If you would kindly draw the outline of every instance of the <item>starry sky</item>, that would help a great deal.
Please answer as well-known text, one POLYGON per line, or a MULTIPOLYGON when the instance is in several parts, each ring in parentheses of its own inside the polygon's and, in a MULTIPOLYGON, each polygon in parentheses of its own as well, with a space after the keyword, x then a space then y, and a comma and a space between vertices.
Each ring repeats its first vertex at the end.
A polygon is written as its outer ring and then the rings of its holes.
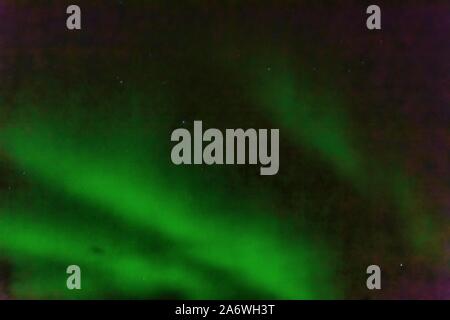
POLYGON ((450 299, 450 94, 450 4, 446 1, 377 1, 382 11, 382 30, 370 31, 366 29, 366 1, 232 1, 225 2, 187 1, 175 4, 164 1, 76 1, 82 12, 82 30, 66 30, 66 1, 7 1, 0 3, 0 299, 93 299, 104 298, 163 299, 450 299), (174 166, 170 159, 172 131, 177 128, 192 130, 195 119, 208 128, 280 128, 280 171, 274 176, 259 176, 259 166, 174 166), (82 291, 66 290, 66 267, 74 263, 82 268, 82 291), (382 269, 382 290, 366 289, 366 268, 374 263, 382 269))

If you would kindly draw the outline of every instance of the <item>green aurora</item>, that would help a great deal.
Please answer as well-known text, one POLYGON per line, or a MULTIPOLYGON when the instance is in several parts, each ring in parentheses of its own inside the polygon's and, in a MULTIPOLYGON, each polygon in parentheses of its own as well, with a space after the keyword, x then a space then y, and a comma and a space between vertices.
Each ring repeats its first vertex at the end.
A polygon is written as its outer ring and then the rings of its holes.
MULTIPOLYGON (((170 151, 169 132, 173 125, 171 116, 166 112, 177 102, 158 91, 117 93, 90 105, 88 90, 78 88, 62 100, 58 93, 64 90, 53 81, 48 81, 55 94, 34 102, 33 93, 19 93, 8 122, 1 132, 2 159, 21 180, 14 187, 21 191, 3 194, 0 221, 0 255, 12 265, 11 288, 14 296, 29 298, 153 298, 178 296, 192 299, 251 297, 286 299, 344 298, 346 290, 339 284, 342 261, 339 240, 316 236, 308 232, 308 224, 303 225, 300 232, 291 226, 288 220, 279 219, 271 202, 270 191, 263 188, 252 194, 243 188, 226 189, 230 168, 174 167, 169 160, 170 151), (77 263, 83 271, 83 290, 75 292, 67 290, 65 267, 77 263)), ((379 167, 374 173, 370 158, 359 151, 355 139, 357 132, 349 134, 345 112, 339 109, 343 102, 332 95, 313 96, 306 81, 298 81, 293 73, 282 72, 277 76, 268 77, 253 87, 251 94, 254 105, 261 106, 258 112, 273 120, 273 127, 279 127, 284 137, 299 148, 306 148, 334 171, 336 175, 363 197, 369 199, 380 192, 393 202, 403 222, 403 233, 414 249, 423 252, 423 243, 434 243, 435 228, 416 209, 421 198, 413 193, 411 185, 399 170, 378 181, 376 176, 386 168, 379 167)))

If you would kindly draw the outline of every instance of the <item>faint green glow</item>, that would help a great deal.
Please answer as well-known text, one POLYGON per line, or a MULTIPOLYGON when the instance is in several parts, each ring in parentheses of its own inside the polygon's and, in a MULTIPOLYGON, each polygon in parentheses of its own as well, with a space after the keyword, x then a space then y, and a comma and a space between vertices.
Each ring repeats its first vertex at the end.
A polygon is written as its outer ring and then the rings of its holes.
POLYGON ((358 132, 353 132, 349 126, 350 120, 337 95, 323 89, 318 93, 304 75, 297 77, 289 70, 285 63, 281 63, 269 73, 261 74, 258 80, 259 85, 254 88, 254 97, 281 126, 281 130, 285 129, 282 137, 289 137, 296 142, 307 148, 322 161, 329 164, 333 168, 337 175, 351 183, 355 189, 368 198, 382 194, 386 202, 394 204, 397 213, 403 220, 403 232, 415 249, 425 252, 438 247, 437 230, 432 218, 424 206, 424 200, 414 188, 411 182, 400 169, 390 169, 382 164, 378 164, 376 155, 365 155, 358 148, 358 132))
POLYGON ((280 79, 271 80, 264 89, 258 92, 263 92, 261 103, 266 106, 268 106, 271 113, 279 122, 293 133, 293 137, 316 151, 325 159, 331 163, 335 167, 339 174, 352 179, 357 179, 362 176, 362 161, 360 156, 352 144, 351 139, 346 132, 346 122, 344 114, 336 108, 330 107, 338 102, 334 100, 330 97, 325 95, 319 96, 313 96, 310 92, 309 86, 305 84, 301 85, 296 85, 292 75, 286 74, 282 74, 280 79))

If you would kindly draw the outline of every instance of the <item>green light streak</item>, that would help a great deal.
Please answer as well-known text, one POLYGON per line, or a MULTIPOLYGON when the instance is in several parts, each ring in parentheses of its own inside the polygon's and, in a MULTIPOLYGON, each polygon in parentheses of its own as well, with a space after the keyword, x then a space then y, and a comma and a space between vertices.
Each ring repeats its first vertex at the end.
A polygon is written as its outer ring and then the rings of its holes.
POLYGON ((269 75, 261 74, 258 81, 260 85, 255 87, 253 96, 285 130, 284 136, 291 136, 295 142, 308 149, 332 167, 338 176, 349 182, 363 195, 369 198, 375 195, 384 195, 385 201, 395 205, 397 214, 403 219, 404 227, 403 233, 415 249, 423 253, 432 250, 440 253, 439 241, 437 237, 437 227, 424 207, 424 199, 413 187, 410 180, 405 176, 400 169, 393 170, 376 163, 376 155, 366 155, 359 151, 357 145, 357 132, 353 133, 349 128, 349 120, 345 111, 341 106, 342 102, 331 94, 323 90, 321 94, 311 95, 314 91, 308 81, 295 77, 284 64, 279 64, 278 68, 274 67, 269 75))
MULTIPOLYGON (((255 208, 241 199, 240 212, 227 212, 223 206, 225 199, 211 195, 209 199, 204 197, 205 186, 198 186, 198 191, 188 183, 175 184, 163 174, 169 169, 149 164, 145 166, 134 160, 132 155, 123 156, 111 139, 101 151, 95 135, 86 134, 86 138, 81 139, 55 127, 52 123, 39 120, 25 125, 20 122, 3 133, 4 149, 20 170, 26 170, 31 178, 42 182, 50 188, 63 193, 68 197, 101 208, 113 218, 128 226, 131 234, 136 227, 148 229, 152 233, 156 232, 176 243, 177 247, 164 254, 180 257, 181 262, 192 262, 219 273, 219 277, 231 277, 238 285, 223 284, 219 287, 210 288, 208 270, 196 276, 195 270, 186 268, 183 264, 167 263, 158 256, 156 261, 148 258, 146 254, 135 252, 130 248, 123 249, 128 254, 113 255, 107 260, 99 260, 86 250, 87 243, 96 243, 97 239, 93 239, 77 230, 76 223, 73 232, 54 224, 46 211, 38 215, 45 217, 41 225, 14 218, 2 217, 0 229, 3 233, 1 245, 10 255, 17 251, 28 255, 54 259, 58 261, 83 264, 119 284, 129 293, 150 292, 150 288, 172 287, 180 290, 190 298, 219 298, 240 296, 236 289, 242 286, 268 297, 308 299, 337 297, 341 293, 331 284, 332 266, 336 265, 322 244, 309 244, 305 237, 294 236, 295 241, 274 218, 274 214, 266 210, 263 203, 255 208), (146 281, 141 284, 141 275, 145 275, 146 281), (54 230, 65 230, 63 234, 54 230)), ((103 246, 108 248, 115 247, 106 239, 119 239, 126 243, 126 237, 119 237, 104 229, 103 246)), ((55 291, 66 297, 60 282, 55 288, 50 280, 48 292, 55 291)), ((130 145, 130 153, 143 156, 142 147, 130 145)), ((29 288, 19 280, 15 290, 19 296, 27 294, 19 288, 29 288)), ((103 229, 99 213, 92 213, 98 215, 99 223, 90 229, 93 234, 103 229)), ((160 152, 158 145, 149 140, 150 150, 160 152)), ((120 129, 113 134, 120 136, 120 129)))

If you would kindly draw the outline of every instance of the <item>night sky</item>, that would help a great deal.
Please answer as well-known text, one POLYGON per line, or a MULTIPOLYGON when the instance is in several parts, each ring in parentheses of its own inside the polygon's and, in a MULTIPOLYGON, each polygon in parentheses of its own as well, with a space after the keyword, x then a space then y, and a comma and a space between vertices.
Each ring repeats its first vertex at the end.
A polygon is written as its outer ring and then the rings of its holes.
POLYGON ((450 1, 375 1, 382 9, 382 31, 366 29, 368 1, 189 1, 7 1, 0 2, 0 299, 96 299, 100 298, 259 299, 450 299, 450 1), (171 161, 171 132, 179 127, 192 131, 194 120, 202 120, 205 128, 280 128, 280 171, 274 176, 260 176, 259 165, 174 165, 171 161), (82 30, 68 31, 66 7, 72 3, 82 7, 82 30), (82 290, 68 291, 66 267, 75 264, 82 268, 82 290), (374 264, 382 269, 382 290, 368 290, 366 268, 374 264))

